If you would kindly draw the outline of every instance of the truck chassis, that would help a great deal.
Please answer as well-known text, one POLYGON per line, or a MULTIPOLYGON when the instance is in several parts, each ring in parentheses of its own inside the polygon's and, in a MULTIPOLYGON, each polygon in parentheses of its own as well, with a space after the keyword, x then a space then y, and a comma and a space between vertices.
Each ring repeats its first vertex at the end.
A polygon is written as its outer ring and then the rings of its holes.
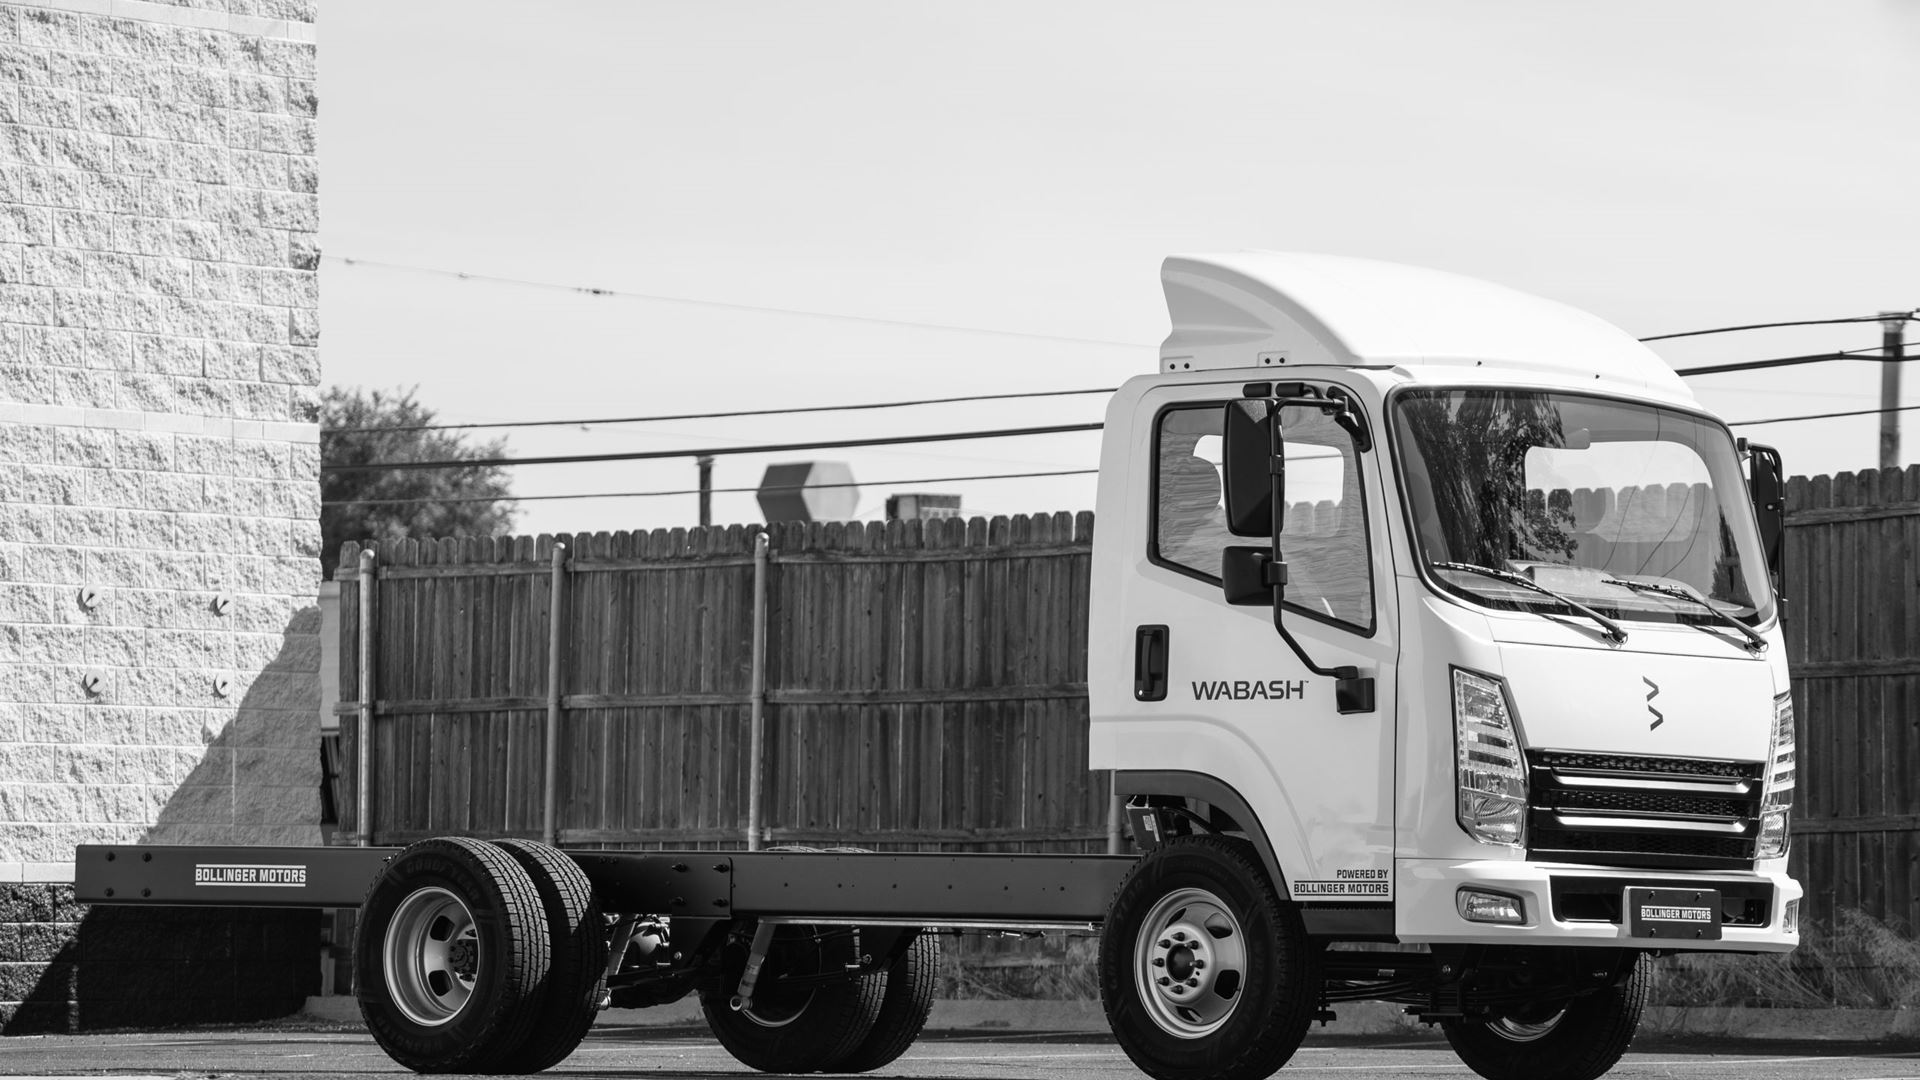
POLYGON ((533 841, 440 837, 400 848, 81 846, 75 892, 83 903, 209 906, 360 908, 355 990, 372 1034, 395 1060, 417 1071, 533 1072, 560 1062, 578 1045, 602 1007, 662 1005, 696 993, 717 1039, 742 1063, 767 1072, 865 1072, 888 1064, 912 1045, 932 1008, 938 931, 1105 930, 1099 967, 1102 995, 1117 1040, 1144 1072, 1164 1080, 1263 1078, 1286 1062, 1314 1020, 1330 1020, 1339 1001, 1389 1000, 1446 1031, 1464 1060, 1486 1077, 1599 1076, 1625 1051, 1645 996, 1645 967, 1640 949, 1576 947, 1346 945, 1307 934, 1298 906, 1279 897, 1253 846, 1241 837, 1186 829, 1187 818, 1157 817, 1163 838, 1141 857, 804 851, 561 851, 533 841))

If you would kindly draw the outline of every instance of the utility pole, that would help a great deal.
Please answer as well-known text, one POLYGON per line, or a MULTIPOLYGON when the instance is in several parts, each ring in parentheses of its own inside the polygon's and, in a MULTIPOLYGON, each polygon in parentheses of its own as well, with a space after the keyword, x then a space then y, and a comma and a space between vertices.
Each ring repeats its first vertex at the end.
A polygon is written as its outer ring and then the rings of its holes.
POLYGON ((699 525, 703 527, 711 526, 712 469, 714 458, 710 455, 699 455, 696 459, 698 471, 699 506, 699 525))
POLYGON ((1899 411, 1901 392, 1901 368, 1904 357, 1904 328, 1910 316, 1909 312, 1882 312, 1883 342, 1883 360, 1881 394, 1881 417, 1879 447, 1879 465, 1882 470, 1898 469, 1900 456, 1899 411))

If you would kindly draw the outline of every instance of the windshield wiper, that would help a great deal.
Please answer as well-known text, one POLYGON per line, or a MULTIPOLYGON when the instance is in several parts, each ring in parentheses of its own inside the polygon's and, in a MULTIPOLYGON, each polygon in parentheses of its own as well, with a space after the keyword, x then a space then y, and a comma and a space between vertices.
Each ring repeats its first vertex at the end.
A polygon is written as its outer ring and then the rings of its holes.
POLYGON ((1707 601, 1681 588, 1651 583, 1608 578, 1604 580, 1604 584, 1619 586, 1636 591, 1655 593, 1688 601, 1706 609, 1716 620, 1735 629, 1748 639, 1747 647, 1750 653, 1757 654, 1767 649, 1769 644, 1765 638, 1750 627, 1715 607, 1707 601))
POLYGON ((1437 562, 1431 564, 1434 568, 1477 573, 1524 587, 1548 596, 1592 619, 1603 627, 1608 638, 1615 643, 1624 643, 1627 639, 1627 632, 1615 621, 1601 614, 1590 607, 1546 587, 1519 573, 1469 563, 1451 562, 1437 562))

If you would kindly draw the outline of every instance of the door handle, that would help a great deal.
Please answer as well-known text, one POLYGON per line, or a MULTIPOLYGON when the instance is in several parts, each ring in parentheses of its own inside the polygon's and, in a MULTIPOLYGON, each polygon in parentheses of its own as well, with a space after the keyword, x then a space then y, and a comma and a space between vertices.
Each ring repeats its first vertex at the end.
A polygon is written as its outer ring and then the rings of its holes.
POLYGON ((1167 625, 1141 625, 1136 632, 1135 679, 1135 696, 1138 701, 1160 701, 1166 699, 1168 687, 1168 652, 1170 632, 1167 625))

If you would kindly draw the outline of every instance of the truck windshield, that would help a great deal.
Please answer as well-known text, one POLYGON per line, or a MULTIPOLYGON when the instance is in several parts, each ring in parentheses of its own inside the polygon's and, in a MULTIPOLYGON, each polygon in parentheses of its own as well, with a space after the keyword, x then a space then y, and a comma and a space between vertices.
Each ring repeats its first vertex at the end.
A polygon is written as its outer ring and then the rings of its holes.
POLYGON ((1760 543, 1733 442, 1724 427, 1677 410, 1581 395, 1492 388, 1409 390, 1397 396, 1393 412, 1406 499, 1420 555, 1442 587, 1490 606, 1542 611, 1566 607, 1547 595, 1460 566, 1477 566, 1516 573, 1616 619, 1725 625, 1706 606, 1750 625, 1770 617, 1772 602, 1760 543))

